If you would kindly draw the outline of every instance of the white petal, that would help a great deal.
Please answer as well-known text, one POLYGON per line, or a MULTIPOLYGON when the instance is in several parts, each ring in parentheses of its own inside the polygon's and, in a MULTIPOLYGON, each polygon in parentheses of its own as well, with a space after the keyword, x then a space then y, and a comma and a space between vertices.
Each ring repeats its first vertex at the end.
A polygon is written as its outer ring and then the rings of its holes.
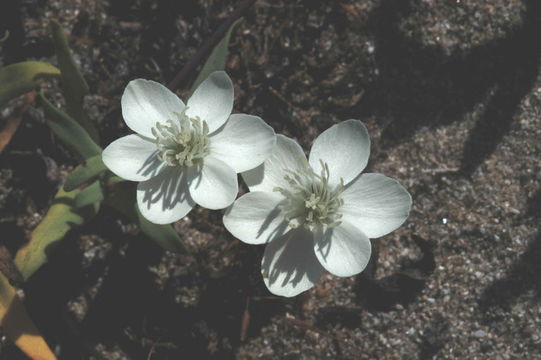
POLYGON ((155 176, 160 172, 164 165, 162 161, 157 158, 158 151, 155 144, 147 139, 139 135, 133 134, 118 139, 107 146, 102 153, 102 158, 105 165, 115 174, 125 179, 133 181, 145 181, 155 176))
POLYGON ((275 187, 289 187, 289 183, 283 177, 288 174, 284 170, 294 170, 301 169, 308 166, 305 154, 299 144, 294 140, 282 135, 276 135, 276 144, 271 154, 264 163, 257 167, 241 174, 244 180, 251 191, 261 191, 272 192, 275 187))
POLYGON ((139 183, 137 189, 137 202, 142 215, 151 222, 158 224, 168 224, 179 220, 186 215, 195 205, 189 194, 185 177, 182 167, 171 167, 167 166, 158 176, 144 182, 139 183))
POLYGON ((206 156, 201 166, 193 166, 188 169, 188 179, 189 189, 191 196, 197 204, 209 209, 222 209, 228 207, 234 201, 238 191, 238 186, 237 175, 233 169, 223 162, 210 156, 206 156))
POLYGON ((371 243, 367 236, 361 232, 358 228, 344 221, 340 225, 329 229, 324 232, 319 231, 315 235, 314 251, 322 266, 331 273, 337 276, 345 277, 355 275, 361 272, 367 266, 371 253, 371 243))
POLYGON ((282 235, 288 230, 288 223, 284 221, 282 213, 278 207, 281 202, 285 200, 283 196, 278 193, 262 192, 249 192, 238 199, 228 208, 223 218, 224 225, 229 232, 242 241, 249 244, 261 244, 266 243, 282 235))
POLYGON ((265 284, 273 294, 288 297, 295 296, 302 292, 312 288, 319 279, 324 271, 313 252, 313 237, 312 233, 304 229, 295 229, 290 231, 283 236, 272 241, 266 247, 262 261, 262 273, 265 284))
POLYGON ((181 113, 184 109, 185 105, 175 94, 159 83, 149 80, 137 79, 131 81, 125 89, 121 99, 122 114, 125 121, 129 128, 142 135, 150 138, 154 138, 151 131, 157 122, 164 123, 169 119, 177 119, 175 113, 181 113))
POLYGON ((199 85, 187 102, 187 109, 186 114, 190 117, 199 117, 201 120, 206 121, 209 128, 209 132, 211 133, 221 127, 226 121, 231 113, 233 107, 234 93, 232 81, 224 71, 218 71, 213 73, 199 85))
POLYGON ((315 140, 311 149, 309 158, 309 162, 315 172, 319 174, 322 171, 321 162, 327 163, 330 173, 330 184, 339 184, 341 177, 345 184, 356 178, 367 165, 370 152, 370 141, 367 129, 361 121, 357 120, 348 120, 341 123, 334 125, 319 135, 315 140))
POLYGON ((412 204, 412 200, 410 195, 407 190, 394 179, 385 176, 381 174, 371 173, 363 174, 349 185, 344 191, 341 196, 344 202, 340 210, 343 215, 343 219, 349 222, 357 227, 370 238, 375 238, 380 237, 389 233, 400 227, 407 218, 412 204))
POLYGON ((230 166, 238 173, 252 169, 261 164, 270 156, 276 142, 276 137, 273 129, 260 118, 256 116, 241 114, 233 114, 221 129, 215 133, 210 137, 211 143, 211 155, 216 158, 221 160, 230 166))

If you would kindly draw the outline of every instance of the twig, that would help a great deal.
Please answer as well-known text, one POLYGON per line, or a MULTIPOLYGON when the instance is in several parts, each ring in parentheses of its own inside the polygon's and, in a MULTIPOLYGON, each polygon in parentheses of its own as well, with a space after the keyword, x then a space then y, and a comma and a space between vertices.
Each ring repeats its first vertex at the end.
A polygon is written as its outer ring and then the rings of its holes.
POLYGON ((247 297, 246 300, 245 310, 244 311, 241 319, 240 340, 242 342, 244 342, 247 336, 248 330, 250 323, 250 297, 247 297))
POLYGON ((278 91, 271 86, 268 87, 268 88, 270 92, 274 95, 281 101, 293 110, 295 110, 300 113, 302 113, 304 110, 296 106, 279 93, 278 91))
POLYGON ((286 321, 290 323, 292 325, 296 327, 301 328, 305 330, 309 330, 317 333, 324 336, 332 339, 336 341, 344 341, 338 337, 311 324, 302 320, 296 318, 292 315, 290 314, 286 314, 286 321))
POLYGON ((153 344, 148 354, 147 359, 147 360, 151 360, 151 358, 155 351, 155 344, 153 344))
POLYGON ((433 175, 441 173, 454 173, 459 171, 459 168, 457 167, 447 167, 443 166, 445 167, 434 168, 430 169, 430 168, 421 169, 421 172, 425 173, 429 173, 433 175))
POLYGON ((239 18, 254 4, 256 0, 245 0, 240 3, 238 8, 234 11, 231 14, 218 28, 213 34, 201 47, 197 52, 176 75, 174 79, 168 84, 168 88, 173 91, 179 88, 181 84, 185 81, 188 74, 191 74, 200 63, 211 51, 223 37, 230 26, 239 18))

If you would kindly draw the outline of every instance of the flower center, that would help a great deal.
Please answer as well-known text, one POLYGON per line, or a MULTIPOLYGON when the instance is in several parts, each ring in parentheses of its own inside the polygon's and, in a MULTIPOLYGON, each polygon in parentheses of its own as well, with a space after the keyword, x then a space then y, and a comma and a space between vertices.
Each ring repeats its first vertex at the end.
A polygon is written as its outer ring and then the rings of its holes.
POLYGON ((191 118, 186 115, 187 107, 180 113, 174 113, 178 116, 178 121, 167 120, 166 124, 156 123, 156 127, 152 128, 152 133, 156 138, 156 143, 157 147, 160 152, 158 156, 160 160, 170 166, 186 166, 190 167, 199 162, 209 153, 210 141, 208 135, 209 131, 207 123, 198 117, 191 118))
POLYGON ((284 217, 289 223, 290 227, 295 228, 302 226, 312 231, 322 227, 334 227, 339 225, 342 216, 339 212, 340 207, 344 202, 339 196, 344 189, 343 180, 339 185, 332 187, 329 183, 329 169, 327 164, 322 162, 322 169, 320 174, 316 174, 308 164, 301 170, 291 170, 287 169, 284 178, 291 185, 287 189, 278 187, 274 189, 286 197, 286 201, 280 205, 280 210, 284 211, 284 217))

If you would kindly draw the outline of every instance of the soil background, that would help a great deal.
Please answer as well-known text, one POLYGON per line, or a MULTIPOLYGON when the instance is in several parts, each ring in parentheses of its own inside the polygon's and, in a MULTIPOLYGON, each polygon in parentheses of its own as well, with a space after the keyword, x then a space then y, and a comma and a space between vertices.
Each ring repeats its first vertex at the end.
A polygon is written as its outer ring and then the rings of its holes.
MULTIPOLYGON (((71 232, 51 252, 49 262, 22 287, 28 311, 60 359, 287 359, 541 359, 541 61, 541 2, 537 0, 274 0, 257 0, 233 35, 227 69, 235 85, 235 112, 259 115, 279 132, 297 139, 306 150, 316 136, 333 124, 351 118, 361 119, 368 127, 373 146, 367 172, 379 172, 398 179, 411 193, 414 201, 410 218, 398 231, 373 241, 374 251, 369 267, 359 276, 344 279, 325 274, 313 290, 291 300, 270 295, 260 276, 261 248, 240 243, 221 227, 221 212, 197 208, 175 226, 192 252, 186 256, 163 251, 120 215, 105 207, 90 223, 71 232)), ((49 19, 58 18, 68 33, 73 54, 92 90, 84 105, 102 132, 102 146, 129 132, 121 118, 120 97, 129 79, 144 78, 168 83, 239 3, 229 0, 50 0, 1 0, 0 28, 11 32, 0 53, 4 64, 33 59, 56 63, 47 25, 49 19)), ((76 163, 45 126, 42 109, 36 105, 27 112, 13 140, 0 157, 0 241, 15 252, 44 215, 56 191, 76 163)), ((5 340, 0 348, 0 359, 26 359, 15 347, 5 340)), ((43 85, 58 105, 63 102, 55 84, 43 85)), ((0 112, 2 125, 16 106, 16 101, 0 112)), ((196 73, 177 92, 184 99, 196 73)))

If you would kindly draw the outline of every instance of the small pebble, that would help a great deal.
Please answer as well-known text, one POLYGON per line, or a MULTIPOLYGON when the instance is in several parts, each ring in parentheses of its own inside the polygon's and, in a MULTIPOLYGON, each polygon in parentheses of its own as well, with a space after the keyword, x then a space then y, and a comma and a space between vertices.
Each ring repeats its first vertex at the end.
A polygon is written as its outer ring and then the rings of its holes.
POLYGON ((474 332, 474 336, 479 338, 484 337, 488 334, 484 331, 482 330, 478 330, 474 332))

